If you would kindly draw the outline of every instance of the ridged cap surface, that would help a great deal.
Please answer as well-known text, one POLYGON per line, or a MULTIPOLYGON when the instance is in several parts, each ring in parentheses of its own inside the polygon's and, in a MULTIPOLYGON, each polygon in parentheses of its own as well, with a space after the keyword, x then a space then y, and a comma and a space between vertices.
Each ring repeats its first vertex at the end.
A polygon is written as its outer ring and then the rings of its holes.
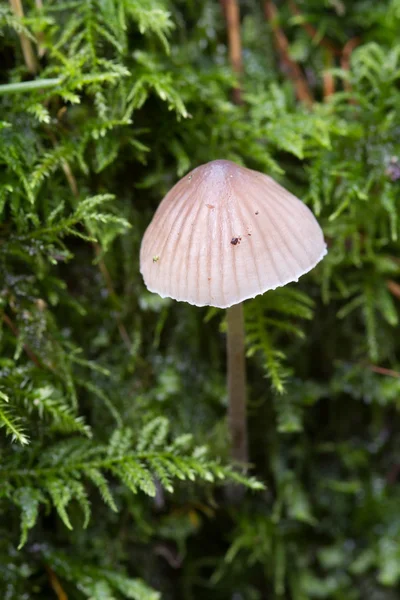
POLYGON ((208 305, 225 308, 293 281, 312 269, 326 255, 326 246, 321 228, 307 206, 268 176, 224 160, 216 160, 196 168, 178 182, 163 199, 143 237, 140 253, 140 269, 148 289, 160 295, 200 306, 208 305))

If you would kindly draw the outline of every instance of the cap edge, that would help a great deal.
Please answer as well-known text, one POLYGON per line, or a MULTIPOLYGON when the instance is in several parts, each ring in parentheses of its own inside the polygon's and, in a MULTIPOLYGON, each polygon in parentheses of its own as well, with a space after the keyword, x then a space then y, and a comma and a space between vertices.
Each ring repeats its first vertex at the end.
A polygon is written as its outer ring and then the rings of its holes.
POLYGON ((150 292, 158 294, 161 298, 170 298, 179 302, 185 302, 191 305, 199 307, 212 307, 225 309, 245 301, 256 297, 262 295, 268 291, 274 290, 280 287, 283 287, 289 283, 296 282, 301 277, 311 271, 326 255, 328 251, 325 243, 323 250, 317 259, 313 262, 305 270, 301 271, 296 279, 290 279, 286 280, 274 287, 267 287, 253 296, 251 295, 245 295, 236 301, 229 304, 219 305, 207 303, 199 303, 193 302, 185 298, 162 293, 156 289, 149 286, 145 283, 146 287, 150 292))

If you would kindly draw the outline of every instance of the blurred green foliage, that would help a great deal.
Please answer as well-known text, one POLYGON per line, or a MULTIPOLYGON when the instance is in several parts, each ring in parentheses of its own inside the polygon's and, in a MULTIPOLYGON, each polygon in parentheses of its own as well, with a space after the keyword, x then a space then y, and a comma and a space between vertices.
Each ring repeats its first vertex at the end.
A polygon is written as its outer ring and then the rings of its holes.
POLYGON ((276 3, 277 19, 268 23, 261 0, 240 1, 244 67, 242 105, 231 102, 236 79, 229 66, 225 18, 219 2, 186 0, 26 0, 24 19, 17 18, 6 1, 0 7, 0 323, 0 589, 3 600, 24 599, 115 599, 154 600, 158 599, 310 600, 394 600, 400 593, 399 429, 400 369, 399 304, 400 296, 399 188, 400 184, 400 0, 307 0, 276 3), (324 228, 329 252, 323 263, 297 283, 245 303, 248 348, 250 449, 253 478, 244 479, 228 465, 223 312, 163 300, 144 289, 137 258, 142 234, 162 196, 189 169, 215 158, 226 158, 270 174, 310 205, 324 228), (298 63, 315 102, 310 108, 296 100, 296 86, 274 41, 277 26, 288 39, 290 58, 298 63), (230 507, 217 481, 244 480, 249 490, 240 506, 230 507), (21 37, 29 40, 39 65, 36 75, 29 73, 21 49, 21 37), (334 94, 326 95, 326 80, 334 78, 334 94))

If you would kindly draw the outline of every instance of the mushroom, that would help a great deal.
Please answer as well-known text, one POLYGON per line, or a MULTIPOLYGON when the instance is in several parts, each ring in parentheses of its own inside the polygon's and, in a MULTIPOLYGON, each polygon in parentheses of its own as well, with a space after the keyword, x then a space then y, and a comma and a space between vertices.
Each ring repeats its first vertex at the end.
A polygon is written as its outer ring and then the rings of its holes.
POLYGON ((246 387, 243 301, 293 281, 309 271, 323 258, 327 251, 322 231, 315 218, 306 205, 268 176, 226 160, 216 160, 195 168, 178 182, 163 199, 144 235, 140 251, 140 269, 147 288, 163 297, 167 297, 199 306, 212 306, 227 309, 228 413, 232 448, 231 453, 234 460, 244 463, 248 461, 246 417, 246 387))

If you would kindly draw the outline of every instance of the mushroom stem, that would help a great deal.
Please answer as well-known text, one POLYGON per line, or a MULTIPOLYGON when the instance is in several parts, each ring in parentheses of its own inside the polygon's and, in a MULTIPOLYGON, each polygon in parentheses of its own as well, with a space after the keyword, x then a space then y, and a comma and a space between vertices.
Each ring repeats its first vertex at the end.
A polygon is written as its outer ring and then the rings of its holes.
POLYGON ((244 315, 243 308, 243 304, 240 303, 227 308, 227 339, 228 379, 228 419, 231 438, 231 455, 234 460, 243 463, 248 463, 247 427, 246 414, 246 377, 245 354, 244 315))

